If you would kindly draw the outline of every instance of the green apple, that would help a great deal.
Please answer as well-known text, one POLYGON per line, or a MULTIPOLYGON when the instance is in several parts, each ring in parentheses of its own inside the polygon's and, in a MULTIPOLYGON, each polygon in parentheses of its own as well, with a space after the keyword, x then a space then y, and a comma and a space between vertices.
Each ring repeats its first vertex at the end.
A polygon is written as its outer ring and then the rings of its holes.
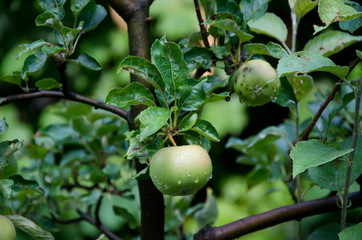
POLYGON ((151 179, 158 190, 165 195, 179 196, 190 195, 196 193, 200 189, 208 182, 212 175, 212 163, 209 155, 205 149, 198 145, 186 145, 184 146, 175 146, 163 148, 156 152, 151 158, 149 168, 151 179))
POLYGON ((269 63, 265 61, 260 59, 251 60, 241 65, 237 71, 234 86, 234 90, 239 96, 240 101, 248 105, 253 106, 258 106, 263 105, 267 103, 272 100, 275 100, 279 94, 280 88, 280 81, 277 77, 276 71, 269 63))
POLYGON ((0 240, 15 240, 16 235, 16 231, 14 226, 12 222, 6 217, 2 215, 0 215, 0 240))

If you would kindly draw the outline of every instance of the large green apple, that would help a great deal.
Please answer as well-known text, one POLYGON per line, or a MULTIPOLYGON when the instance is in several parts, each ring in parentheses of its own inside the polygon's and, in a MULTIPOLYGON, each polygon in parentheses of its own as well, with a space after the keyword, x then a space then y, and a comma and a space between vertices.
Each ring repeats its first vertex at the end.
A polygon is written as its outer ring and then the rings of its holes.
POLYGON ((259 59, 254 59, 256 60, 251 60, 241 65, 237 71, 235 80, 234 87, 235 92, 239 95, 240 101, 245 103, 251 106, 258 106, 263 105, 267 103, 272 100, 276 99, 279 93, 280 89, 280 81, 277 77, 275 69, 267 62, 263 60, 259 59))
POLYGON ((205 149, 198 145, 186 145, 184 146, 177 146, 162 148, 153 155, 150 161, 150 176, 157 189, 162 193, 166 195, 179 196, 190 195, 195 193, 200 189, 208 182, 212 175, 212 164, 209 155, 205 149))
POLYGON ((6 217, 2 215, 0 215, 0 240, 15 240, 16 235, 16 231, 12 222, 6 217))

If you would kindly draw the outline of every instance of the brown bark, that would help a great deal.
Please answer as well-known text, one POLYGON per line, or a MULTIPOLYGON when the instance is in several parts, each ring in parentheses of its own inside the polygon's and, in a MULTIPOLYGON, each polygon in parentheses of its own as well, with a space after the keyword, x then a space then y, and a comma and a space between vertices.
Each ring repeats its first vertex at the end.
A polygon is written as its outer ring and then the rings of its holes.
MULTIPOLYGON (((149 7, 153 0, 109 0, 109 2, 112 7, 127 23, 129 38, 129 54, 135 56, 142 57, 150 61, 150 43, 149 20, 149 7)), ((141 239, 146 240, 146 239, 159 240, 164 239, 164 201, 163 196, 154 186, 150 178, 138 181, 141 205, 141 239)), ((143 106, 136 106, 131 109, 129 119, 131 124, 130 128, 134 129, 135 127, 133 123, 134 118, 146 107, 143 106)), ((131 79, 132 82, 139 82, 151 89, 151 86, 132 74, 131 79)), ((145 165, 140 163, 136 158, 136 168, 138 172, 145 168, 145 165)))

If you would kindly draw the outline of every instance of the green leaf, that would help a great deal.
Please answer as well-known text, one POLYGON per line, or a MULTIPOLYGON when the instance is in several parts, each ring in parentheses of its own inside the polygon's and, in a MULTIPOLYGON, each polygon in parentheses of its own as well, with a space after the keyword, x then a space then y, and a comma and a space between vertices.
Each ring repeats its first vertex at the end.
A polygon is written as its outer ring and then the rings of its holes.
POLYGON ((199 132, 193 131, 192 129, 189 131, 187 131, 183 133, 184 140, 190 145, 199 145, 208 151, 209 151, 211 147, 211 143, 209 139, 201 134, 197 133, 199 132))
POLYGON ((151 48, 151 55, 154 63, 160 71, 163 80, 166 85, 166 90, 173 95, 181 90, 181 89, 188 78, 188 68, 186 63, 183 57, 183 54, 178 44, 172 42, 168 42, 163 38, 161 39, 157 39, 153 44, 151 48))
POLYGON ((165 125, 166 125, 168 120, 171 116, 171 112, 165 108, 159 107, 149 107, 141 112, 139 116, 139 117, 141 123, 140 130, 141 132, 140 137, 140 141, 142 141, 149 136, 155 133, 165 125))
POLYGON ((325 25, 326 26, 314 26, 314 30, 315 30, 314 34, 325 29, 326 28, 332 23, 338 21, 344 21, 351 20, 355 18, 361 18, 362 16, 362 12, 357 12, 353 7, 349 6, 344 3, 344 0, 320 0, 318 4, 318 10, 319 16, 321 20, 325 25))
POLYGON ((297 99, 295 95, 294 90, 287 78, 282 78, 280 79, 281 85, 280 91, 276 101, 277 104, 284 107, 296 107, 297 99))
POLYGON ((179 128, 179 130, 180 132, 190 130, 195 124, 198 118, 198 114, 195 112, 191 112, 185 116, 181 121, 179 128))
POLYGON ((69 151, 61 158, 59 166, 61 168, 63 168, 67 166, 71 166, 74 163, 82 160, 89 159, 89 155, 88 157, 86 151, 82 150, 72 150, 70 151, 69 151))
POLYGON ((187 98, 183 101, 181 106, 181 110, 188 111, 195 111, 199 110, 202 105, 203 105, 205 98, 206 95, 204 91, 204 84, 207 80, 208 79, 204 79, 199 82, 193 87, 191 92, 187 98))
POLYGON ((26 233, 30 236, 37 240, 54 240, 54 238, 51 233, 48 232, 44 230, 29 219, 19 215, 7 215, 7 216, 12 222, 16 227, 20 229, 26 233))
POLYGON ((15 175, 10 178, 14 183, 14 184, 12 187, 13 190, 17 192, 25 191, 25 190, 29 192, 34 191, 42 194, 44 193, 42 188, 39 185, 37 181, 33 180, 28 180, 19 175, 15 175))
POLYGON ((97 60, 90 56, 86 53, 81 53, 78 57, 77 59, 71 59, 71 63, 72 62, 76 64, 80 65, 89 69, 97 71, 102 69, 102 68, 97 61, 97 60))
POLYGON ((298 21, 305 16, 305 15, 316 7, 318 3, 318 1, 314 0, 288 0, 290 8, 294 11, 296 16, 298 19, 298 21))
POLYGON ((50 12, 45 12, 37 17, 35 21, 37 27, 38 26, 47 26, 55 29, 59 31, 63 28, 63 24, 59 18, 52 13, 50 12))
POLYGON ((362 59, 362 51, 356 50, 356 53, 359 58, 362 59))
POLYGON ((77 38, 78 34, 83 30, 80 28, 73 28, 63 27, 60 32, 61 32, 62 36, 61 39, 66 46, 68 46, 75 47, 73 46, 72 46, 74 41, 77 38))
POLYGON ((7 200, 9 200, 11 196, 12 191, 12 187, 14 183, 14 181, 10 179, 0 179, 0 193, 2 192, 7 200))
POLYGON ((223 93, 215 94, 217 93, 212 93, 206 97, 205 102, 204 100, 205 105, 206 103, 210 103, 226 99, 226 98, 230 97, 229 92, 221 92, 223 93))
POLYGON ((20 74, 15 74, 13 75, 9 75, 1 77, 0 80, 6 82, 17 85, 20 87, 22 87, 21 84, 22 78, 20 74))
POLYGON ((198 224, 199 228, 205 227, 207 225, 211 225, 216 221, 218 214, 217 202, 215 197, 212 192, 212 188, 207 188, 207 193, 206 200, 202 209, 201 209, 195 213, 195 218, 198 224))
POLYGON ((235 0, 216 0, 217 6, 217 13, 224 12, 230 13, 240 18, 242 17, 242 13, 241 13, 239 8, 235 0))
POLYGON ((250 30, 256 33, 263 34, 271 37, 274 38, 283 43, 286 41, 288 32, 287 28, 285 24, 280 17, 272 13, 266 13, 261 17, 259 18, 254 20, 250 20, 248 23, 250 30))
POLYGON ((294 91, 294 94, 298 102, 313 88, 313 78, 309 75, 298 75, 290 74, 292 75, 287 75, 287 78, 294 91))
POLYGON ((118 179, 120 176, 120 170, 119 166, 114 163, 108 162, 107 162, 105 167, 102 170, 104 174, 106 174, 109 178, 110 179, 118 179))
POLYGON ((265 45, 261 43, 252 43, 246 44, 243 46, 245 50, 246 51, 252 56, 258 54, 266 55, 271 56, 279 59, 288 56, 288 54, 286 50, 283 47, 276 43, 270 42, 266 45, 265 45))
POLYGON ((200 0, 200 4, 201 3, 203 7, 207 18, 211 15, 214 15, 212 14, 216 13, 217 8, 215 0, 200 0))
POLYGON ((201 67, 204 69, 209 69, 212 64, 212 54, 209 49, 200 47, 193 47, 191 50, 185 53, 184 58, 187 64, 188 69, 190 72, 196 69, 197 68, 201 67))
POLYGON ((149 178, 149 165, 147 165, 144 169, 137 173, 137 174, 134 178, 134 179, 139 180, 143 180, 149 178))
POLYGON ((39 4, 42 8, 44 12, 50 12, 57 16, 60 20, 61 19, 64 17, 64 11, 63 7, 66 0, 39 0, 39 4))
POLYGON ((341 67, 343 66, 337 66, 333 61, 328 58, 321 56, 318 54, 306 51, 301 51, 280 59, 277 68, 277 76, 281 77, 291 73, 301 73, 303 74, 316 71, 323 71, 331 73, 337 76, 342 78, 346 76, 348 72, 349 68, 347 66, 341 67))
POLYGON ((293 179, 297 175, 303 172, 309 168, 318 166, 329 162, 344 155, 354 150, 352 149, 346 149, 338 150, 334 148, 328 146, 322 143, 318 140, 311 139, 313 140, 298 142, 295 147, 291 150, 290 155, 293 161, 293 179))
POLYGON ((343 231, 338 234, 340 240, 362 240, 362 223, 359 223, 355 225, 344 229, 343 231))
POLYGON ((70 7, 72 12, 75 17, 78 16, 78 15, 83 8, 88 4, 89 0, 73 0, 71 1, 71 5, 70 7))
POLYGON ((55 45, 45 45, 41 47, 41 51, 47 54, 51 54, 50 55, 63 51, 63 48, 59 46, 55 45))
POLYGON ((97 2, 90 1, 83 9, 80 13, 78 19, 79 22, 82 21, 84 22, 83 29, 86 32, 92 30, 97 27, 98 24, 104 19, 107 14, 107 12, 103 6, 98 4, 95 3, 97 2))
POLYGON ((246 22, 252 19, 257 19, 264 15, 266 13, 268 6, 269 1, 267 0, 242 0, 244 1, 240 1, 240 7, 241 11, 243 14, 244 21, 246 22))
POLYGON ((38 80, 35 84, 35 86, 41 89, 47 90, 55 88, 60 88, 61 86, 62 85, 55 80, 56 79, 50 78, 46 78, 44 79, 38 80))
POLYGON ((203 23, 209 25, 216 27, 220 29, 231 31, 237 35, 241 43, 244 42, 251 40, 253 36, 247 33, 242 31, 238 25, 239 24, 236 23, 241 21, 234 15, 230 13, 223 12, 221 13, 217 13, 217 14, 210 17, 203 23))
POLYGON ((4 134, 8 129, 8 123, 7 125, 6 120, 5 118, 2 120, 0 120, 0 135, 4 134))
POLYGON ((207 80, 204 84, 204 91, 206 94, 210 94, 214 92, 217 89, 225 87, 227 83, 227 81, 221 80, 219 77, 210 75, 203 78, 201 79, 207 79, 207 80))
MULTIPOLYGON (((362 26, 362 18, 356 18, 351 20, 345 21, 340 21, 339 23, 339 27, 343 30, 348 31, 351 33, 353 33, 362 26)), ((356 12, 362 12, 362 6, 359 4, 355 2, 351 2, 350 0, 349 5, 350 3, 352 7, 358 11, 356 12)))
POLYGON ((230 53, 227 50, 226 46, 217 46, 214 44, 212 44, 210 48, 214 54, 218 59, 223 59, 223 57, 228 55, 230 53))
POLYGON ((24 53, 27 53, 33 50, 41 47, 47 44, 49 44, 50 46, 50 44, 46 42, 41 39, 28 44, 22 44, 18 46, 20 47, 24 47, 25 49, 18 54, 17 55, 17 59, 21 57, 24 53))
POLYGON ((133 199, 128 199, 124 197, 122 197, 114 196, 113 198, 112 196, 113 209, 115 213, 125 219, 131 229, 136 229, 139 225, 140 227, 140 210, 139 206, 135 200, 133 199))
POLYGON ((101 234, 96 240, 109 240, 109 239, 105 234, 101 234))
POLYGON ((220 140, 220 139, 216 130, 212 125, 211 123, 205 120, 199 119, 198 119, 194 126, 189 130, 191 130, 195 131, 209 139, 213 141, 219 142, 220 140))
POLYGON ((162 75, 161 74, 155 65, 146 60, 146 59, 134 56, 129 56, 125 58, 124 58, 118 67, 118 72, 121 70, 126 70, 135 75, 141 78, 145 81, 149 83, 155 88, 161 91, 162 93, 165 88, 165 84, 163 81, 162 75))
POLYGON ((140 140, 140 136, 139 131, 135 131, 137 132, 132 132, 130 133, 129 142, 129 147, 125 156, 128 160, 132 160, 134 158, 142 158, 141 161, 144 158, 148 158, 149 157, 155 152, 163 147, 163 141, 160 137, 155 137, 152 141, 148 143, 142 142, 140 140))
POLYGON ((362 41, 362 36, 354 36, 349 34, 345 32, 337 31, 329 31, 324 33, 323 33, 312 39, 308 41, 304 48, 304 51, 308 51, 328 57, 329 56, 337 53, 341 51, 345 48, 357 42, 362 41))
POLYGON ((110 91, 107 96, 106 101, 107 104, 112 104, 112 103, 121 108, 125 108, 132 105, 138 105, 143 104, 149 106, 155 106, 152 93, 143 85, 139 83, 135 82, 127 85, 126 87, 122 88, 117 88, 110 91))
POLYGON ((317 228, 309 235, 308 240, 338 240, 338 233, 340 229, 339 225, 336 223, 328 223, 330 224, 323 225, 317 228))
POLYGON ((36 53, 29 56, 25 59, 24 65, 22 71, 22 78, 25 79, 30 75, 38 71, 45 65, 47 59, 47 55, 48 54, 40 52, 42 53, 36 53))

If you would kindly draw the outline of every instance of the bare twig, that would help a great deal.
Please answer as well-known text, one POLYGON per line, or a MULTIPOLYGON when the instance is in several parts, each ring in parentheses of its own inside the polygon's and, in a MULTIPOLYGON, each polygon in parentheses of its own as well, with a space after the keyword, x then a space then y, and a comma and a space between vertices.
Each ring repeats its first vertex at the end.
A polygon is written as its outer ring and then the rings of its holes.
POLYGON ((66 62, 58 62, 56 65, 57 68, 60 74, 61 81, 62 85, 62 93, 63 91, 64 95, 67 95, 68 93, 68 83, 67 78, 65 73, 66 67, 66 62))
POLYGON ((198 0, 194 0, 194 3, 197 16, 200 28, 200 32, 202 36, 203 42, 206 48, 210 48, 210 45, 207 38, 208 36, 208 34, 204 24, 203 23, 204 21, 201 14, 201 10, 200 9, 198 0))
POLYGON ((351 176, 354 159, 355 150, 357 145, 358 137, 359 134, 358 131, 360 121, 359 120, 360 104, 362 92, 362 76, 359 82, 359 83, 355 106, 355 113, 354 122, 353 135, 352 144, 351 148, 354 149, 350 154, 349 163, 347 167, 346 175, 346 179, 343 198, 341 214, 341 230, 345 229, 347 214, 347 208, 349 203, 348 198, 351 176))
POLYGON ((51 216, 52 220, 58 223, 63 224, 70 224, 79 222, 83 220, 83 218, 81 217, 70 219, 60 219, 58 218, 53 214, 51 212, 51 216))
MULTIPOLYGON (((307 140, 309 136, 310 133, 320 117, 323 112, 330 102, 333 100, 334 96, 339 89, 340 88, 340 84, 343 83, 343 78, 341 78, 332 90, 328 97, 323 103, 320 107, 318 111, 308 126, 304 131, 302 135, 302 140, 307 140)), ((349 68, 349 71, 346 77, 348 76, 348 75, 352 70, 358 63, 361 60, 358 58, 356 58, 349 68)))
POLYGON ((90 213, 90 208, 88 207, 87 213, 85 213, 78 209, 77 212, 81 217, 83 219, 87 221, 96 227, 110 239, 113 240, 123 240, 120 238, 111 231, 108 229, 103 225, 99 222, 95 221, 97 220, 93 218, 90 213))
MULTIPOLYGON (((293 220, 296 220, 315 215, 340 210, 336 203, 339 199, 339 196, 335 196, 322 199, 307 201, 279 208, 256 215, 241 219, 223 226, 213 227, 208 226, 202 229, 194 236, 194 240, 208 239, 211 240, 221 240, 234 239, 241 236, 285 222, 293 220)), ((349 195, 349 198, 352 203, 350 207, 352 209, 362 206, 362 195, 360 191, 349 195)))
POLYGON ((87 104, 88 105, 108 111, 114 113, 119 116, 127 120, 128 122, 128 115, 127 111, 124 110, 112 105, 108 105, 101 102, 81 95, 71 92, 67 92, 67 95, 63 92, 59 91, 50 91, 40 90, 40 91, 15 95, 10 96, 2 97, 2 101, 0 101, 0 106, 8 104, 13 102, 30 99, 37 98, 46 97, 50 97, 61 98, 70 100, 87 104))

